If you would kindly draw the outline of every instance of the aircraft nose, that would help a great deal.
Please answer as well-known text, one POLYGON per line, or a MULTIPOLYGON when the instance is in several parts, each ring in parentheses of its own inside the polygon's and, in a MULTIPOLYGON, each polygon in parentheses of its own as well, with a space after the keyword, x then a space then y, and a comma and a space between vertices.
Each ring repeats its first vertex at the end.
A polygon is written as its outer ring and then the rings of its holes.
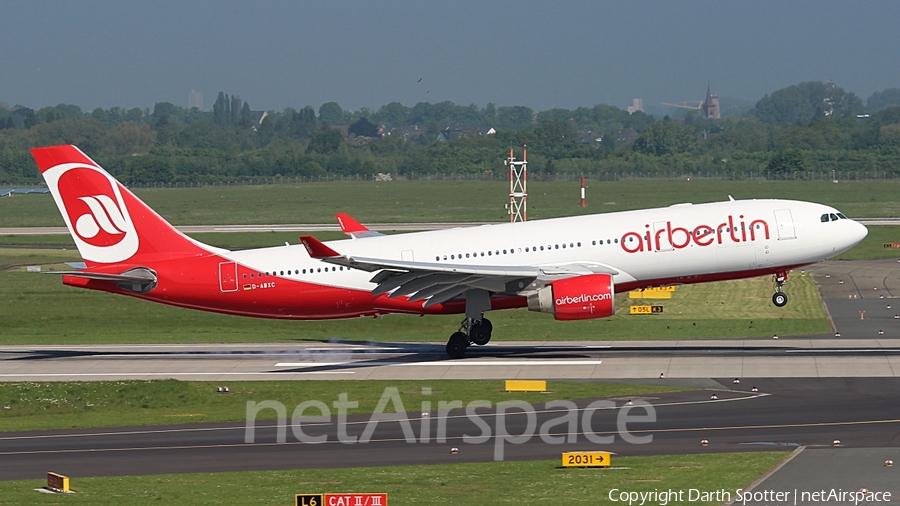
POLYGON ((857 244, 863 240, 868 234, 868 230, 865 226, 858 222, 853 221, 854 226, 852 232, 853 240, 854 238, 853 245, 857 244))

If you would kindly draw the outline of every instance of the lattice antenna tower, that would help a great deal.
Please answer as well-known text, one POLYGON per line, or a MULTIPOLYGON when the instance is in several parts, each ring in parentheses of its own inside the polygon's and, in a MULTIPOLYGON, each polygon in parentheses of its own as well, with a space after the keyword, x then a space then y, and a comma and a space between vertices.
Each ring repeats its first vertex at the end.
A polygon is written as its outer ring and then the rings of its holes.
POLYGON ((513 149, 510 149, 509 157, 504 163, 509 166, 509 176, 510 186, 508 210, 510 218, 510 222, 515 222, 519 221, 523 222, 527 220, 527 147, 523 147, 523 155, 522 160, 518 161, 515 158, 513 149))

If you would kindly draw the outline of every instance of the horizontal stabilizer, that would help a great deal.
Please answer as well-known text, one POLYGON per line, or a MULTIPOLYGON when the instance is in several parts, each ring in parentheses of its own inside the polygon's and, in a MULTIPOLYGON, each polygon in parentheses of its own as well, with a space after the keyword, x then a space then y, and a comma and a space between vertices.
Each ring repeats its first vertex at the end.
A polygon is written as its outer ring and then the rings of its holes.
POLYGON ((157 277, 145 269, 140 269, 135 272, 129 271, 122 274, 114 274, 94 272, 84 271, 56 271, 50 273, 53 274, 105 281, 116 282, 149 281, 155 281, 157 277))

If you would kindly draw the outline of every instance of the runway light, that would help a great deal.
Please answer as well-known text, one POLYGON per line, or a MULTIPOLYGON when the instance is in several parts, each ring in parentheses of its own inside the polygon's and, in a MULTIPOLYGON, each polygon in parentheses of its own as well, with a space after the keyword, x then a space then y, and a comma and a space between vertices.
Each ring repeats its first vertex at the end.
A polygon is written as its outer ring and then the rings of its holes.
POLYGON ((422 412, 422 418, 428 418, 430 416, 429 412, 422 412))
POLYGON ((843 284, 843 280, 839 280, 839 284, 843 284))
POLYGON ((457 447, 452 447, 450 451, 450 453, 454 455, 457 454, 458 454, 459 450, 457 447))
POLYGON ((890 459, 889 459, 885 461, 885 466, 888 467, 892 467, 893 465, 893 461, 890 459))
POLYGON ((773 339, 775 340, 779 339, 777 335, 773 335, 773 339))
POLYGON ((838 332, 836 332, 835 335, 835 337, 841 337, 841 334, 838 332))
POLYGON ((758 392, 758 388, 755 386, 754 385, 751 389, 751 392, 758 392))
POLYGON ((629 400, 624 404, 629 406, 633 405, 633 404, 632 400, 629 400))
POLYGON ((660 379, 665 379, 665 373, 660 373, 659 378, 660 379))
POLYGON ((873 290, 877 291, 879 289, 877 287, 873 287, 873 290))
POLYGON ((878 333, 878 335, 884 335, 884 334, 883 330, 879 330, 878 333))
POLYGON ((741 381, 737 378, 736 377, 733 381, 734 384, 739 384, 740 382, 741 381))
POLYGON ((900 319, 900 315, 894 315, 894 319, 900 319))
POLYGON ((830 274, 826 274, 825 276, 826 278, 830 278, 830 274))
POLYGON ((869 493, 869 489, 865 488, 862 488, 858 491, 862 494, 864 494, 864 495, 869 493))
POLYGON ((889 303, 886 307, 887 309, 891 309, 891 305, 889 303))
POLYGON ((705 447, 708 446, 709 443, 707 439, 702 439, 701 441, 701 445, 705 447))
POLYGON ((716 394, 712 394, 710 398, 712 400, 717 400, 718 398, 716 394))
POLYGON ((884 297, 884 295, 880 295, 880 299, 883 299, 884 297))
POLYGON ((832 444, 833 446, 838 447, 836 446, 841 446, 841 441, 837 439, 835 439, 832 444))

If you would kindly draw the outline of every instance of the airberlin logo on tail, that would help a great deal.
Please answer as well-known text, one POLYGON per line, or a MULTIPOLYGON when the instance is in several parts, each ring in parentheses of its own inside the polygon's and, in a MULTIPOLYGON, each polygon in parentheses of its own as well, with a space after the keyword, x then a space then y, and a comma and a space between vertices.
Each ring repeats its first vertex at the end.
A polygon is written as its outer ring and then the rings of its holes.
POLYGON ((126 260, 136 253, 139 245, 138 236, 122 197, 118 183, 102 169, 79 163, 67 163, 48 169, 43 174, 65 219, 80 252, 85 260, 103 263, 113 263, 126 260))
POLYGON ((701 224, 691 228, 675 226, 669 221, 656 223, 654 227, 646 223, 643 234, 636 232, 628 232, 623 235, 620 243, 623 250, 629 253, 634 253, 646 251, 656 251, 686 248, 692 244, 703 247, 715 244, 745 243, 770 238, 768 223, 760 218, 750 221, 745 219, 744 215, 739 215, 737 219, 729 215, 725 221, 715 226, 701 224))
POLYGON ((127 223, 122 213, 110 197, 106 195, 95 195, 97 196, 79 197, 89 208, 89 212, 80 216, 75 222, 75 231, 82 239, 88 242, 97 237, 101 231, 110 236, 125 234, 127 223))

